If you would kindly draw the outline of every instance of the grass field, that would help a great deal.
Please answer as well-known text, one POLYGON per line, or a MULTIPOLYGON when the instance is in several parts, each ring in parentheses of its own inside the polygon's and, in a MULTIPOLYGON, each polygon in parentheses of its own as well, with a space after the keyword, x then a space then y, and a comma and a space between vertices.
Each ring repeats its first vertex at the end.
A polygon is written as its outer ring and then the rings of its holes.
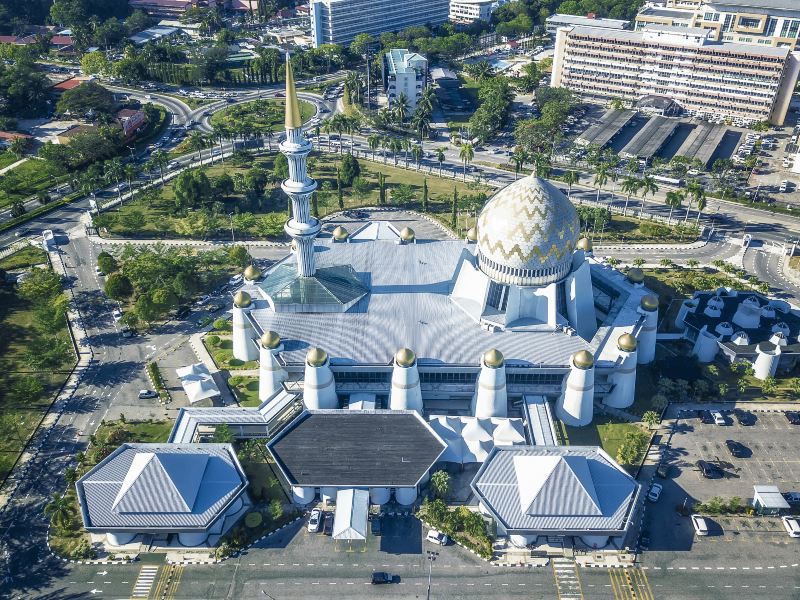
POLYGON ((7 149, 6 151, 0 153, 0 169, 4 168, 20 160, 17 156, 7 149))
MULTIPOLYGON (((213 114, 210 119, 211 125, 216 127, 222 125, 231 128, 247 125, 255 131, 263 132, 269 129, 274 132, 283 131, 284 125, 285 100, 262 99, 230 106, 213 114)), ((307 101, 299 100, 302 121, 306 123, 316 112, 316 107, 307 101)))
POLYGON ((48 167, 46 162, 42 160, 31 159, 3 175, 0 184, 0 208, 10 205, 17 201, 24 201, 38 192, 46 190, 67 178, 66 176, 55 177, 48 167))
POLYGON ((229 378, 228 383, 235 395, 240 406, 251 407, 257 407, 261 402, 258 397, 259 385, 259 381, 258 377, 242 376, 235 375, 229 378))
POLYGON ((626 433, 644 429, 638 425, 631 423, 618 421, 605 415, 596 414, 592 423, 584 427, 571 427, 559 422, 560 425, 569 445, 574 446, 600 446, 610 456, 615 459, 619 448, 622 444, 626 433))
POLYGON ((0 260, 0 269, 11 270, 22 269, 41 264, 47 263, 47 256, 43 249, 37 245, 31 245, 20 250, 0 260))
POLYGON ((232 350, 232 339, 228 338, 222 338, 217 345, 209 344, 205 338, 203 341, 204 345, 211 355, 215 363, 219 369, 240 370, 254 369, 258 368, 258 361, 252 361, 244 362, 233 357, 232 350))

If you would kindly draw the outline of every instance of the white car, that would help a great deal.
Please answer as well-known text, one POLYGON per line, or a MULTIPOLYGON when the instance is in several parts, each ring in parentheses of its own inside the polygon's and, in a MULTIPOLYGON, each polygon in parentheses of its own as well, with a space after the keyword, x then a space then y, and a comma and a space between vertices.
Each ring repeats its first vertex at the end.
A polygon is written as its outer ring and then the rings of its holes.
POLYGON ((315 533, 319 532, 322 522, 321 516, 322 516, 320 509, 312 509, 307 526, 307 531, 311 533, 315 533))
POLYGON ((96 275, 100 276, 104 276, 106 274, 98 267, 100 266, 96 266, 95 269, 95 271, 96 275))
POLYGON ((709 536, 709 530, 707 522, 704 518, 699 515, 693 514, 695 515, 691 515, 691 519, 696 535, 701 536, 709 536))
POLYGON ((724 415, 719 411, 715 410, 710 412, 712 416, 716 425, 727 425, 728 423, 724 415))
POLYGON ((658 483, 652 483, 647 494, 647 499, 651 502, 657 502, 660 498, 661 493, 663 489, 662 485, 658 483))
POLYGON ((155 391, 151 390, 140 390, 138 394, 138 398, 141 399, 145 399, 154 398, 158 396, 158 395, 155 391))
POLYGON ((112 318, 113 316, 115 322, 117 322, 121 319, 123 315, 122 311, 118 308, 115 308, 112 312, 112 318))
POLYGON ((796 538, 800 538, 800 522, 797 517, 791 516, 783 516, 781 520, 782 520, 783 525, 790 537, 796 538))
POLYGON ((435 529, 430 529, 426 537, 426 541, 443 546, 447 545, 449 541, 448 536, 435 529))

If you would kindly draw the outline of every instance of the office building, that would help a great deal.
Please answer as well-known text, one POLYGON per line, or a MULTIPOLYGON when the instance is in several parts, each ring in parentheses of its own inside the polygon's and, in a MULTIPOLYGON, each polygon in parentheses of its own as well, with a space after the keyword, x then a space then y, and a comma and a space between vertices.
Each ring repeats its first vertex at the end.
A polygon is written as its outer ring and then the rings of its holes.
POLYGON ((658 26, 647 27, 640 31, 624 31, 578 26, 559 28, 556 40, 551 86, 569 88, 585 100, 604 102, 618 98, 633 104, 648 96, 663 97, 676 103, 688 114, 704 117, 723 117, 743 124, 764 121, 780 125, 784 122, 800 67, 797 54, 785 48, 714 41, 705 29, 658 26))
POLYGON ((471 23, 480 20, 489 21, 492 13, 497 4, 496 0, 451 0, 449 16, 450 20, 459 23, 471 23))
POLYGON ((546 30, 551 35, 555 35, 558 28, 563 27, 574 26, 597 27, 609 29, 617 29, 622 30, 630 28, 630 21, 604 18, 598 18, 593 15, 585 16, 566 14, 553 14, 546 18, 546 30))
POLYGON ((413 110, 426 85, 428 62, 424 56, 405 49, 392 49, 384 55, 383 68, 383 76, 384 90, 390 107, 401 94, 408 100, 409 109, 413 110))
POLYGON ((711 31, 712 40, 749 44, 783 47, 797 49, 800 36, 800 3, 795 0, 669 0, 664 7, 653 6, 643 8, 637 16, 635 22, 635 29, 640 30, 650 25, 661 25, 700 28, 711 31))
POLYGON ((151 16, 163 18, 176 18, 181 16, 185 12, 191 8, 214 8, 218 7, 225 8, 228 3, 228 0, 128 0, 128 4, 131 10, 140 10, 151 16))
POLYGON ((311 2, 311 14, 312 38, 314 47, 331 43, 347 45, 360 33, 367 33, 377 36, 385 32, 399 31, 411 26, 422 25, 440 25, 448 20, 449 8, 449 0, 408 0, 404 2, 397 2, 393 0, 319 0, 311 2))

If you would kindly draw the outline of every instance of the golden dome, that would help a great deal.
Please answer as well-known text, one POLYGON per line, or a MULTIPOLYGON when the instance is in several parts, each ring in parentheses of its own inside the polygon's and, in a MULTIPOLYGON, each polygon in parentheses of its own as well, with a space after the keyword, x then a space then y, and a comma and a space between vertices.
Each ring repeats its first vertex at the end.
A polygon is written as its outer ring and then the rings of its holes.
POLYGON ((477 228, 475 227, 470 227, 467 232, 466 237, 469 242, 477 242, 477 228))
POLYGON ((502 353, 496 349, 490 349, 483 354, 483 362, 487 367, 496 369, 501 367, 504 363, 504 357, 502 353))
POLYGON ((407 348, 400 348, 395 355, 395 360, 398 366, 405 367, 407 368, 413 366, 416 360, 415 353, 411 350, 407 348))
POLYGON ((578 368, 586 370, 592 368, 594 364, 594 359, 591 353, 585 350, 581 350, 573 355, 572 360, 574 365, 578 368))
POLYGON ((265 348, 270 349, 274 349, 278 347, 281 343, 281 338, 276 332, 272 331, 266 331, 260 338, 261 345, 265 348))
POLYGON ((653 311, 657 310, 659 306, 659 300, 655 295, 649 294, 642 297, 641 302, 641 306, 644 310, 649 311, 653 311))
POLYGON ((306 357, 306 361, 308 365, 314 367, 318 367, 323 366, 328 359, 328 355, 324 350, 318 347, 312 347, 308 352, 306 357))
POLYGON ((618 338, 617 343, 618 347, 621 351, 628 352, 632 352, 636 350, 637 346, 637 341, 635 337, 629 333, 625 333, 618 338))
POLYGON ((251 280, 249 281, 254 281, 260 278, 261 274, 259 269, 253 265, 250 265, 244 270, 243 275, 244 279, 251 280))
POLYGON ((415 240, 415 234, 414 230, 409 227, 404 227, 400 232, 400 239, 406 242, 410 242, 415 240))
POLYGON ((349 236, 348 230, 341 226, 338 226, 333 230, 332 235, 333 239, 337 241, 345 241, 349 236))
POLYGON ((644 282, 644 274, 641 269, 636 267, 631 267, 633 268, 628 269, 626 274, 629 281, 636 284, 644 282))
POLYGON ((585 252, 592 251, 592 243, 589 238, 585 237, 581 237, 577 243, 576 248, 585 252))
POLYGON ((250 306, 252 302, 250 295, 246 292, 240 290, 234 297, 234 305, 239 308, 246 308, 250 306))

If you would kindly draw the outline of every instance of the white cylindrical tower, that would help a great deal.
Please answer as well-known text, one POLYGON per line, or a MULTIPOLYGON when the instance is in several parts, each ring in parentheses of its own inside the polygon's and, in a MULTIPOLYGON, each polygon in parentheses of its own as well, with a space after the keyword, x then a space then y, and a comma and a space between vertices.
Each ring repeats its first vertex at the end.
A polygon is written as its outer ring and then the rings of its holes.
POLYGON ((495 349, 491 349, 483 354, 481 361, 481 369, 472 403, 472 412, 474 416, 480 418, 507 417, 508 413, 507 404, 507 395, 505 365, 502 353, 495 349))
POLYGON ((756 347, 756 359, 754 363, 754 375, 758 380, 763 380, 774 376, 777 370, 781 354, 781 347, 768 342, 761 342, 756 347))
POLYGON ((329 486, 325 486, 320 488, 320 497, 323 502, 330 504, 335 504, 338 488, 329 486))
POLYGON ((114 546, 122 546, 128 544, 134 540, 137 534, 128 532, 110 532, 106 534, 106 537, 109 545, 114 546))
POLYGON ((388 503, 390 499, 390 489, 386 487, 369 488, 370 500, 371 503, 377 505, 382 505, 388 503))
POLYGON ((252 300, 249 294, 243 291, 239 291, 234 297, 232 313, 232 351, 233 357, 246 362, 258 359, 258 349, 255 343, 256 333, 248 316, 248 314, 252 306, 252 300))
POLYGON ((421 414, 423 409, 420 381, 415 353, 407 348, 402 348, 395 353, 391 384, 389 406, 390 410, 414 410, 421 414))
POLYGON ((294 486, 291 488, 292 494, 292 499, 295 504, 302 505, 306 505, 313 501, 316 495, 314 487, 308 487, 294 486))
POLYGON ((719 338, 714 333, 707 330, 707 326, 704 325, 700 331, 694 345, 692 354, 696 356, 699 362, 704 363, 711 363, 717 355, 719 348, 718 342, 719 338))
POLYGON ((287 372, 280 366, 274 354, 278 352, 282 349, 281 337, 273 331, 267 331, 260 337, 259 352, 259 400, 265 401, 281 388, 281 384, 287 379, 287 372))
POLYGON ((417 491, 416 487, 397 487, 395 493, 395 498, 398 504, 406 506, 409 506, 415 503, 417 498, 417 491))
POLYGON ((577 427, 588 425, 593 420, 594 374, 594 359, 591 353, 585 350, 581 350, 573 355, 571 359, 571 368, 565 383, 560 397, 556 404, 556 416, 567 425, 577 427))
POLYGON ((285 122, 286 138, 279 146, 280 152, 288 159, 289 177, 280 185, 291 201, 292 209, 292 218, 287 221, 284 227, 286 232, 296 244, 297 273, 302 277, 309 277, 315 274, 314 242, 321 229, 321 225, 318 219, 311 215, 310 202, 311 195, 317 189, 317 182, 307 176, 307 158, 313 147, 305 138, 302 129, 302 120, 290 60, 287 52, 286 57, 286 81, 285 122))
POLYGON ((310 348, 307 354, 305 367, 303 400, 306 408, 311 410, 320 409, 335 409, 339 407, 338 398, 336 394, 334 375, 330 367, 327 353, 320 348, 310 348))
POLYGON ((629 407, 634 403, 635 397, 637 358, 637 339, 632 335, 627 333, 620 336, 616 342, 620 353, 620 362, 609 377, 614 384, 612 391, 606 396, 604 404, 610 407, 622 409, 629 407))
POLYGON ((682 330, 685 328, 685 319, 687 314, 693 313, 697 310, 698 304, 697 300, 693 299, 683 300, 675 320, 675 325, 677 329, 682 330))
POLYGON ((658 310, 659 302, 656 296, 649 294, 642 297, 640 304, 639 312, 644 316, 644 322, 639 330, 637 337, 638 357, 637 356, 638 364, 650 364, 655 358, 655 354, 658 318, 658 310))

